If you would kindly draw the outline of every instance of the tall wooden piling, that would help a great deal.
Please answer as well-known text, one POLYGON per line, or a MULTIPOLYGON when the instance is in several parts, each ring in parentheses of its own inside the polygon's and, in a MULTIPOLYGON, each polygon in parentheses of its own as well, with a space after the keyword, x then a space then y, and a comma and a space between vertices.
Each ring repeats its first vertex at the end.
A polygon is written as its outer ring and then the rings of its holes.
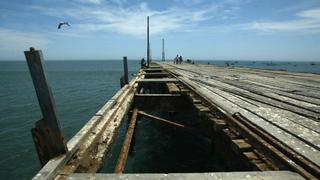
POLYGON ((125 55, 123 58, 124 75, 124 84, 128 84, 129 80, 128 75, 128 71, 127 58, 125 55))
POLYGON ((24 52, 35 89, 43 117, 42 119, 36 122, 35 127, 31 130, 34 141, 41 165, 44 166, 50 159, 59 155, 64 154, 68 151, 65 142, 60 126, 56 110, 55 104, 50 85, 47 80, 46 70, 43 61, 43 56, 41 50, 35 50, 34 48, 30 48, 30 51, 26 51, 24 52))

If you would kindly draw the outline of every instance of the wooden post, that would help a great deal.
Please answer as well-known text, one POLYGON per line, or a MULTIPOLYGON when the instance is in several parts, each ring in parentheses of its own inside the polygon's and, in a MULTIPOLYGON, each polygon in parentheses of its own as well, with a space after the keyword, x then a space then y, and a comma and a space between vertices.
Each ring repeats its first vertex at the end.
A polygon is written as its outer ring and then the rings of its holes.
POLYGON ((124 80, 124 76, 121 76, 120 79, 120 86, 121 88, 125 85, 124 80))
POLYGON ((128 75, 128 68, 127 61, 127 57, 125 57, 127 56, 123 57, 123 61, 124 73, 124 84, 128 84, 129 80, 128 75))
POLYGON ((61 130, 57 114, 54 99, 52 93, 51 88, 47 80, 46 72, 45 67, 43 61, 43 56, 41 50, 36 50, 31 47, 29 51, 24 52, 35 89, 40 107, 42 112, 43 118, 35 123, 35 128, 31 129, 32 134, 38 155, 40 161, 42 166, 43 166, 52 158, 57 156, 61 154, 65 154, 68 150, 64 140, 63 134, 61 130))

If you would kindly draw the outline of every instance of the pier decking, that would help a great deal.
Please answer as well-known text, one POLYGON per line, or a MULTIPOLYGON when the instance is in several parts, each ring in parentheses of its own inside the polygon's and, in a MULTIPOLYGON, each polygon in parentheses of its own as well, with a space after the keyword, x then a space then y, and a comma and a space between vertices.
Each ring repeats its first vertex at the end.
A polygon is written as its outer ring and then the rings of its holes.
POLYGON ((175 65, 171 63, 160 63, 161 66, 177 77, 182 82, 190 87, 201 96, 230 115, 238 113, 256 128, 264 131, 289 149, 297 156, 305 161, 319 172, 320 161, 320 75, 304 73, 295 73, 282 71, 266 70, 261 70, 245 68, 219 67, 207 65, 197 65, 183 64, 175 65))
POLYGON ((177 178, 188 179, 231 179, 243 178, 250 179, 299 179, 306 178, 311 179, 320 177, 320 86, 320 75, 313 74, 226 67, 218 67, 209 65, 177 64, 170 62, 158 62, 151 64, 149 68, 144 68, 127 84, 122 87, 87 123, 67 144, 68 153, 53 158, 44 165, 34 179, 84 179, 88 178, 101 179, 120 179, 124 178, 133 179, 173 179, 177 178), (165 174, 87 174, 98 172, 115 138, 121 123, 127 118, 129 125, 125 140, 118 161, 115 172, 122 173, 124 169, 129 149, 133 146, 135 123, 142 116, 146 117, 191 133, 200 135, 210 140, 220 150, 220 154, 230 161, 229 166, 243 166, 252 171, 249 172, 165 174), (169 113, 196 111, 196 115, 192 115, 197 121, 196 125, 190 126, 151 114, 148 110, 169 113))

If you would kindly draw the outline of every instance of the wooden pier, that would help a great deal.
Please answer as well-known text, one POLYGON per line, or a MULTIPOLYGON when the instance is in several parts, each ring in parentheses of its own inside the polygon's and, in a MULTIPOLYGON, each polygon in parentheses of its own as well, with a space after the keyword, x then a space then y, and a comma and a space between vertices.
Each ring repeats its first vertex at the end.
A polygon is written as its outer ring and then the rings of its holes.
MULTIPOLYGON (((148 179, 243 179, 316 179, 320 177, 320 75, 313 74, 243 68, 223 67, 196 64, 164 62, 150 63, 149 68, 143 68, 128 82, 127 57, 124 58, 124 76, 121 81, 122 87, 85 125, 75 136, 65 143, 57 118, 52 118, 46 107, 50 105, 51 109, 55 109, 54 103, 49 84, 37 82, 37 73, 46 71, 42 68, 42 53, 31 48, 26 54, 40 104, 43 109, 44 118, 38 122, 44 122, 40 127, 38 123, 33 131, 33 135, 40 161, 43 166, 33 179, 148 179), (228 166, 240 171, 244 169, 251 170, 246 172, 210 173, 160 174, 123 174, 129 151, 134 145, 136 124, 140 117, 144 117, 189 133, 206 138, 216 147, 219 155, 225 159, 228 166), (115 174, 102 174, 98 173, 115 139, 121 124, 128 119, 128 126, 125 138, 115 170, 115 174), (177 121, 161 117, 160 113, 173 115, 180 112, 190 115, 190 119, 195 119, 195 125, 187 125, 184 120, 177 121), (59 141, 53 145, 51 141, 59 141), (50 149, 51 145, 57 149, 50 149), (41 101, 44 96, 47 100, 41 101), (56 128, 51 130, 51 126, 56 128)), ((44 73, 44 77, 38 81, 46 81, 44 73)))

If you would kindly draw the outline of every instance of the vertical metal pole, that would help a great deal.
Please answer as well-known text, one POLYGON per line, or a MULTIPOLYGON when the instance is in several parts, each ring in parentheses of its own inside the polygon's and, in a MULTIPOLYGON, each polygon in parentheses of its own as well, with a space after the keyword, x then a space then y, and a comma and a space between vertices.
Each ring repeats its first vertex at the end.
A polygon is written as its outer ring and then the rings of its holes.
POLYGON ((40 161, 42 166, 46 164, 50 159, 59 155, 64 154, 68 151, 65 142, 60 126, 53 96, 51 88, 49 83, 47 79, 46 70, 43 61, 43 56, 41 50, 35 50, 34 48, 30 48, 30 51, 24 51, 25 55, 34 86, 42 113, 43 119, 36 122, 35 127, 31 130, 40 161))
POLYGON ((165 61, 165 56, 164 43, 164 38, 162 38, 162 61, 165 61))
POLYGON ((149 34, 149 16, 147 16, 147 64, 149 68, 150 66, 150 49, 149 34))
POLYGON ((128 84, 129 80, 128 79, 128 71, 127 58, 125 55, 123 58, 124 75, 124 84, 128 84))

